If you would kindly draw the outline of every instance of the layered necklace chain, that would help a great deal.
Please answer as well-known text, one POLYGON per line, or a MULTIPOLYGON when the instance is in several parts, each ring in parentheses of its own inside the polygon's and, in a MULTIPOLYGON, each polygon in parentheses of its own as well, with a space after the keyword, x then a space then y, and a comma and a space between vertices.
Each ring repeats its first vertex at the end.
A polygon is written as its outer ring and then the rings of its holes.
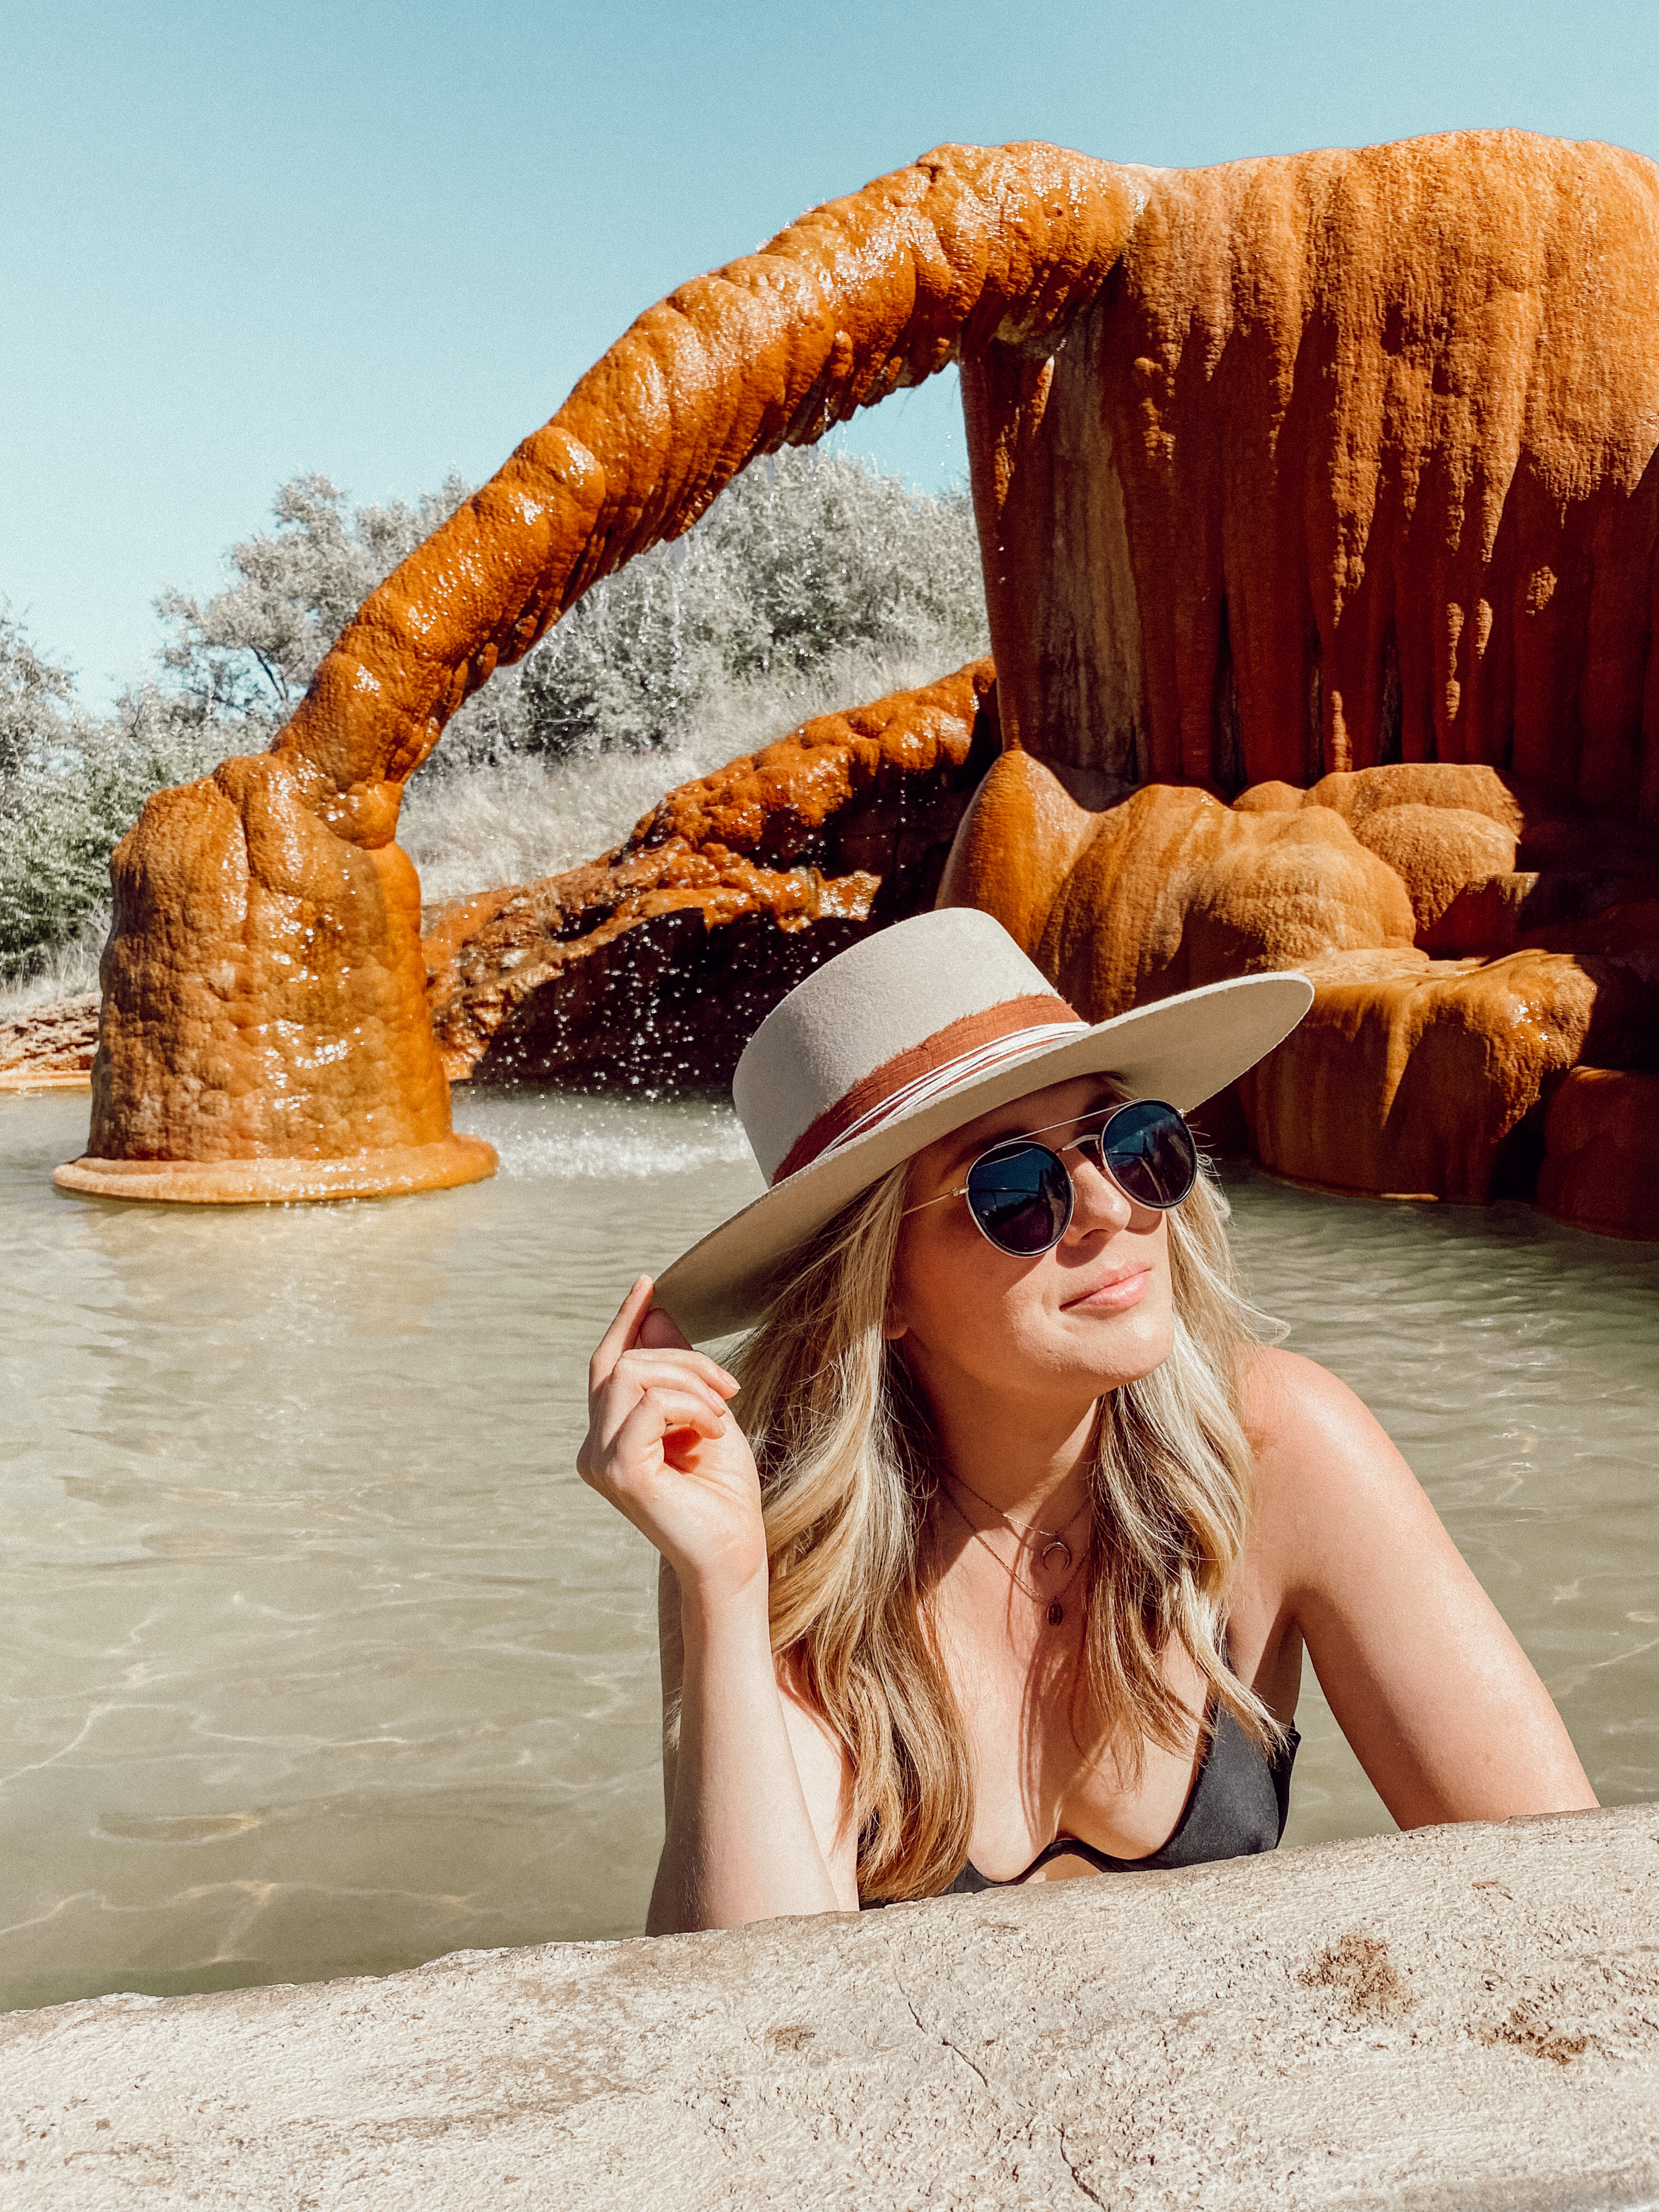
MULTIPOLYGON (((1076 1560, 1064 1533, 1022 1522, 1003 1511, 956 1474, 948 1477, 1012 1530, 1022 1549, 1036 1550, 1036 1539, 1045 1539, 1037 1559, 1046 1571, 1070 1570, 1060 1589, 1049 1596, 1045 1614, 1049 1626, 1060 1626, 1066 1617, 1064 1601, 1087 1562, 1088 1549, 1076 1560)), ((939 1493, 970 1534, 1002 1568, 1016 1588, 1041 1605, 1043 1593, 1024 1583, 1016 1570, 988 1543, 987 1534, 969 1519, 943 1485, 939 1493)), ((1079 1516, 1076 1513, 1066 1525, 1068 1528, 1079 1516)))
MULTIPOLYGON (((1054 1531, 1018 1520, 985 1498, 963 1479, 952 1472, 948 1477, 988 1511, 995 1515, 1024 1540, 1040 1536, 1047 1540, 1040 1553, 1040 1562, 1046 1570, 1050 1568, 1049 1553, 1056 1551, 1061 1555, 1052 1571, 1072 1565, 1073 1555, 1063 1531, 1054 1531)), ((1065 1526, 1069 1527, 1086 1508, 1079 1508, 1065 1526)))

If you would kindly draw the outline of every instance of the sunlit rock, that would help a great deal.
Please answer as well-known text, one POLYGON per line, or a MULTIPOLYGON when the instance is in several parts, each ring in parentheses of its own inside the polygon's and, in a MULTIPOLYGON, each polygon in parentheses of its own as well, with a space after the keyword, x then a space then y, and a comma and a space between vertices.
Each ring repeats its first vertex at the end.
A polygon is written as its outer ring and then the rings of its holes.
POLYGON ((388 578, 343 632, 271 754, 152 801, 120 850, 88 1158, 63 1175, 76 1188, 222 1198, 406 1188, 489 1170, 448 1128, 445 1071, 702 1081, 729 1065, 732 1036, 813 958, 904 910, 906 865, 869 862, 833 823, 858 793, 811 799, 816 846, 789 847, 802 798, 734 765, 712 810, 673 794, 671 819, 588 871, 441 919, 430 947, 442 1056, 430 1028, 411 873, 392 843, 402 786, 463 699, 632 554, 688 529, 743 465, 959 360, 1006 751, 963 827, 944 891, 998 912, 1089 1012, 1255 966, 1310 965, 1322 1006, 1244 1100, 1268 1164, 1345 1188, 1472 1197, 1532 1187, 1551 1088, 1573 1067, 1650 1066, 1659 852, 1659 354, 1650 340, 1659 269, 1659 170, 1635 154, 1498 131, 1170 172, 1113 165, 1043 146, 938 149, 651 308, 582 380, 560 412, 388 578))
POLYGON ((112 2212, 139 2201, 212 2206, 376 2203, 483 2212, 518 2203, 564 2203, 598 2212, 735 2212, 781 2206, 965 2204, 992 2212, 1079 2202, 1143 2212, 1191 2203, 1261 2212, 1352 2205, 1644 2207, 1658 2191, 1659 1977, 1651 1931, 1659 1850, 1649 1807, 1443 1827, 1163 1874, 1120 1875, 684 1937, 465 1953, 399 1976, 158 2000, 122 1995, 9 2016, 0 2033, 10 2202, 112 2212))
POLYGON ((741 1048, 772 1006, 812 968, 872 929, 933 905, 957 823, 998 744, 992 669, 982 660, 933 685, 810 722, 761 752, 672 791, 616 852, 582 869, 439 908, 428 925, 434 1027, 452 1075, 488 1081, 563 1079, 645 1087, 728 1084, 741 1048))

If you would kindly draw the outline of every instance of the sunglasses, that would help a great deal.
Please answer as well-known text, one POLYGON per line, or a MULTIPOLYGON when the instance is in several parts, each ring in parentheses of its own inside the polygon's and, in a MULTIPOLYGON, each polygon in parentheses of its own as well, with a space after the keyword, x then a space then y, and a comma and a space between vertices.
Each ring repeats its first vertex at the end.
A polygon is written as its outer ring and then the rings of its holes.
POLYGON ((1198 1154, 1187 1123, 1175 1108, 1158 1100, 1135 1100, 1119 1106, 1060 1148, 1053 1150, 1035 1141, 1048 1128, 1005 1138, 972 1162, 963 1185, 906 1210, 906 1216, 947 1199, 965 1197, 975 1224, 994 1247, 1013 1256, 1038 1257, 1058 1245, 1072 1220, 1075 1200, 1072 1177, 1061 1154, 1076 1150, 1092 1160, 1133 1204, 1163 1212, 1178 1206, 1190 1192, 1198 1174, 1198 1154))

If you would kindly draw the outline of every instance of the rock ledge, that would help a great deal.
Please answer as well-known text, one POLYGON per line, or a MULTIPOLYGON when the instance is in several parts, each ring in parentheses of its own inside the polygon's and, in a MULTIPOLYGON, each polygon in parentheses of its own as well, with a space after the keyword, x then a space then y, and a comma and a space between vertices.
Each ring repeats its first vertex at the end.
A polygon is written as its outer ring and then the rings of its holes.
POLYGON ((1113 1877, 701 1937, 462 1954, 397 1977, 167 2000, 114 1996, 0 2020, 1 2154, 10 2208, 118 2208, 163 2202, 214 2207, 419 2205, 427 2212, 568 2203, 590 2212, 738 2206, 1149 2206, 1636 2207, 1659 2195, 1659 1809, 1644 1807, 1340 1844, 1182 1873, 1113 1877))

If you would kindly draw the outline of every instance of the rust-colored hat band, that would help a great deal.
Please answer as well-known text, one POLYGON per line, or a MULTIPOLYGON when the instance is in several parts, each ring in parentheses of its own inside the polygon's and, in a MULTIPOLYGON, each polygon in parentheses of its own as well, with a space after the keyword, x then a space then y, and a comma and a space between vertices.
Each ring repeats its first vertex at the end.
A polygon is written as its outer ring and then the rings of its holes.
POLYGON ((1072 1007, 1057 995, 1033 993, 952 1022, 921 1043, 899 1053, 865 1077, 810 1124, 783 1158, 772 1181, 774 1188, 842 1143, 863 1135, 910 1103, 919 1103, 918 1095, 940 1096, 957 1082, 985 1072, 1025 1050, 1036 1050, 1073 1028, 1087 1026, 1072 1007))

